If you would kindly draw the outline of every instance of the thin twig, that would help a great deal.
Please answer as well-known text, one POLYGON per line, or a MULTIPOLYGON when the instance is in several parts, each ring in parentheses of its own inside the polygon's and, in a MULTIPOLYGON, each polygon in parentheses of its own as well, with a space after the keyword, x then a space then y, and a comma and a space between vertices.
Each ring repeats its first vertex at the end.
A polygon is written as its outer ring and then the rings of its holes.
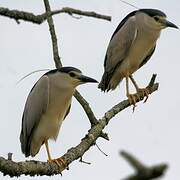
POLYGON ((8 160, 12 160, 12 157, 13 153, 9 152, 8 155, 8 160))
POLYGON ((81 156, 79 162, 90 165, 91 163, 86 161, 85 162, 81 156))
POLYGON ((95 144, 98 149, 103 155, 108 156, 99 146, 96 142, 95 144))
POLYGON ((15 10, 11 10, 7 8, 1 7, 0 8, 0 15, 3 16, 13 19, 19 24, 21 22, 18 20, 21 20, 37 24, 40 24, 44 22, 48 17, 59 14, 64 13, 66 13, 72 16, 75 14, 83 16, 91 17, 100 19, 104 20, 111 21, 111 16, 104 15, 97 13, 96 13, 92 11, 84 11, 72 8, 66 7, 63 8, 59 10, 55 10, 47 13, 39 14, 41 15, 36 15, 32 13, 23 11, 15 10))
POLYGON ((61 13, 68 13, 70 15, 76 14, 84 16, 92 17, 105 20, 110 21, 111 21, 111 17, 106 15, 99 14, 93 11, 84 11, 72 8, 66 7, 65 7, 60 10, 52 11, 51 15, 53 15, 61 13))

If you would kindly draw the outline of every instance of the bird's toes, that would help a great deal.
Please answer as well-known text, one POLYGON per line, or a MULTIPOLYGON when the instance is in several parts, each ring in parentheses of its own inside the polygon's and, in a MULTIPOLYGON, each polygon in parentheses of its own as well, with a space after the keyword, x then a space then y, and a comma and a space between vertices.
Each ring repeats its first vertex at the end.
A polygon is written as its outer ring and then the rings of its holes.
POLYGON ((64 158, 63 160, 60 156, 60 158, 55 159, 58 163, 62 165, 66 168, 67 166, 66 162, 64 160, 64 158))
POLYGON ((148 89, 146 88, 140 88, 142 89, 138 89, 138 93, 142 94, 143 98, 146 97, 144 101, 144 104, 146 102, 148 98, 150 93, 148 89))
POLYGON ((130 105, 131 103, 134 107, 135 109, 136 106, 136 101, 137 103, 136 98, 137 97, 133 94, 129 94, 127 95, 130 105))
POLYGON ((48 160, 49 163, 56 163, 59 167, 61 171, 66 168, 67 168, 67 166, 64 160, 60 157, 60 158, 48 160))

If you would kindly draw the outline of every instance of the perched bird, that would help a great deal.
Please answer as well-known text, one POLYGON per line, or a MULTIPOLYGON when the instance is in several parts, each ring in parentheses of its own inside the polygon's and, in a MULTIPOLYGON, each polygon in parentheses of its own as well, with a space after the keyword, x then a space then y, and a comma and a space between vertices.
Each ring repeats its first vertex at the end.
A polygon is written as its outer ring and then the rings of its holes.
POLYGON ((22 127, 20 136, 21 148, 22 152, 24 153, 26 157, 31 156, 35 156, 39 151, 42 145, 45 144, 49 162, 54 162, 58 163, 59 161, 63 162, 61 158, 56 159, 52 159, 50 153, 48 145, 48 140, 52 139, 56 140, 62 123, 68 114, 70 110, 72 97, 75 90, 77 86, 89 82, 94 83, 98 83, 95 79, 82 75, 82 72, 80 70, 73 67, 64 67, 52 70, 43 75, 37 82, 34 86, 29 94, 26 102, 22 119, 22 127))
POLYGON ((129 77, 135 87, 137 92, 142 91, 144 96, 148 97, 149 91, 145 88, 139 88, 137 84, 132 75, 135 72, 145 64, 151 57, 155 50, 157 40, 160 36, 161 30, 167 27, 178 28, 176 25, 166 20, 166 14, 159 10, 155 9, 139 9, 128 14, 120 23, 116 29, 112 36, 109 44, 107 50, 104 63, 104 73, 101 81, 98 87, 103 91, 114 90, 120 83, 125 77, 126 81, 126 94, 131 104, 135 105, 136 101, 135 100, 135 96, 129 92, 129 77))

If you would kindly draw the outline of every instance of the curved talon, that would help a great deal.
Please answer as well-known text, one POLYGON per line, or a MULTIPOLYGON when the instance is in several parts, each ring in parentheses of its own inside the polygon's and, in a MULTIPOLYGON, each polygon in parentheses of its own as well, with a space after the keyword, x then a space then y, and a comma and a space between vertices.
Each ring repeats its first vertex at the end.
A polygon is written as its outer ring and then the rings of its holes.
POLYGON ((127 96, 130 104, 133 104, 131 105, 136 106, 136 98, 134 94, 128 94, 127 96))
POLYGON ((144 104, 146 102, 148 98, 150 93, 148 89, 146 88, 141 88, 143 89, 138 89, 138 93, 139 92, 143 94, 143 98, 146 97, 145 101, 144 99, 144 104))
POLYGON ((137 101, 140 101, 141 99, 141 98, 138 93, 137 95, 136 93, 137 101))
POLYGON ((57 158, 56 160, 58 163, 59 161, 61 165, 62 164, 64 167, 68 167, 67 166, 64 160, 60 157, 61 158, 57 158))
POLYGON ((47 161, 50 163, 56 163, 59 167, 63 167, 61 166, 62 164, 64 168, 65 167, 67 166, 65 162, 62 158, 59 158, 55 159, 51 159, 47 161))

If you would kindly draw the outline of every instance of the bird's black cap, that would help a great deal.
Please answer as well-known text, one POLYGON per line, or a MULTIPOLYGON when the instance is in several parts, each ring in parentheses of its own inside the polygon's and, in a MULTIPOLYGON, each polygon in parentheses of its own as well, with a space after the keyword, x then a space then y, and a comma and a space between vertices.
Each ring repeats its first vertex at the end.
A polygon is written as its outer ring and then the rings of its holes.
POLYGON ((80 73, 82 72, 78 69, 74 67, 68 66, 66 67, 62 67, 58 69, 54 69, 46 73, 45 75, 49 74, 53 74, 59 71, 59 72, 68 73, 72 71, 75 71, 80 73))
POLYGON ((166 14, 163 12, 157 9, 140 9, 136 12, 142 12, 147 14, 152 17, 157 16, 161 16, 166 17, 166 14))
POLYGON ((68 73, 72 71, 75 71, 80 73, 82 72, 78 69, 74 67, 70 67, 69 65, 69 67, 67 66, 68 67, 63 67, 59 69, 58 70, 58 71, 66 73, 68 73))
POLYGON ((121 28, 126 22, 129 18, 133 16, 138 12, 142 12, 147 14, 152 17, 157 16, 161 16, 166 17, 166 14, 163 12, 157 9, 141 9, 133 11, 126 16, 120 23, 114 32, 111 38, 111 40, 114 36, 121 28))

